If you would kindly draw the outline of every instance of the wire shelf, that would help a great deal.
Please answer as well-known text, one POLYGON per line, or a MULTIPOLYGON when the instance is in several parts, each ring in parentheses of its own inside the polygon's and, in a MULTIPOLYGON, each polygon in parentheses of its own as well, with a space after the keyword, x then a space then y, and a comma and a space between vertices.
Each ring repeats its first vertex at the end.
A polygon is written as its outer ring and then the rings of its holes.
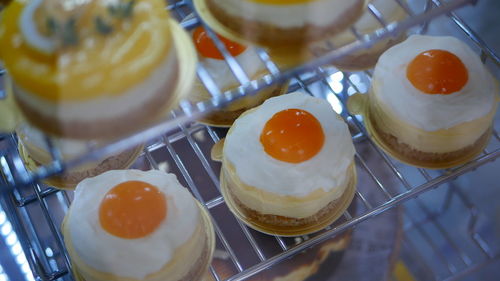
POLYGON ((419 280, 458 280, 500 259, 500 252, 495 251, 481 232, 478 225, 482 214, 461 188, 461 187, 450 181, 438 207, 430 208, 423 198, 418 198, 410 202, 415 205, 415 210, 422 213, 424 218, 417 218, 416 214, 410 211, 406 212, 405 238, 403 243, 402 258, 408 264, 414 264, 413 273, 419 280), (460 227, 450 227, 450 222, 446 220, 446 216, 450 214, 450 208, 460 209, 460 213, 465 219, 465 227, 461 228, 463 233, 454 232, 460 227))
MULTIPOLYGON (((72 192, 61 191, 36 183, 36 181, 104 155, 110 155, 127 148, 150 140, 134 168, 167 170, 176 174, 180 180, 209 211, 212 216, 218 240, 217 247, 226 251, 237 273, 227 280, 243 280, 260 273, 313 246, 328 240, 360 223, 384 212, 500 157, 500 137, 496 131, 490 145, 480 156, 466 164, 452 169, 434 171, 409 167, 392 159, 376 146, 367 134, 360 118, 349 113, 345 105, 347 97, 356 92, 365 92, 370 87, 371 71, 350 73, 323 66, 327 63, 387 38, 394 37, 410 28, 412 33, 426 32, 430 20, 444 14, 476 45, 484 62, 492 62, 495 67, 500 67, 499 57, 484 42, 460 17, 451 11, 474 1, 458 0, 445 2, 438 0, 425 0, 423 12, 417 13, 409 8, 404 1, 395 0, 409 14, 406 21, 383 26, 382 31, 369 35, 360 35, 355 29, 351 31, 358 35, 358 40, 346 46, 335 49, 324 56, 293 69, 280 71, 264 51, 259 51, 261 59, 268 68, 269 74, 261 80, 250 81, 229 53, 222 46, 221 51, 241 86, 223 94, 215 86, 207 70, 200 64, 198 68, 198 76, 213 96, 211 100, 195 104, 182 102, 180 108, 172 113, 172 117, 148 129, 105 146, 96 148, 86 154, 65 163, 56 157, 51 165, 45 166, 32 174, 27 171, 17 151, 17 140, 15 135, 0 136, 0 170, 3 195, 0 200, 19 238, 31 269, 38 280, 72 280, 70 260, 63 244, 59 226, 72 200, 72 192), (327 99, 348 123, 358 152, 355 156, 358 174, 365 176, 366 181, 360 182, 355 201, 358 207, 355 213, 347 211, 341 219, 321 232, 305 237, 298 243, 293 239, 263 235, 247 227, 230 214, 219 191, 219 164, 210 160, 210 147, 225 135, 225 131, 190 122, 197 118, 244 95, 250 95, 267 86, 291 79, 290 91, 301 90, 314 96, 327 99), (384 200, 372 200, 360 186, 369 186, 381 194, 384 200), (382 166, 398 184, 388 184, 380 174, 382 166), (246 244, 245 256, 235 249, 235 243, 246 244), (376 159, 376 166, 367 158, 376 159)), ((189 19, 182 23, 188 29, 201 23, 197 17, 190 17, 192 10, 189 2, 178 1, 168 6, 179 19, 189 19)), ((373 7, 368 7, 381 23, 385 23, 384 16, 373 7)), ((215 280, 222 280, 216 267, 211 267, 210 271, 215 280)), ((488 249, 481 239, 476 239, 478 248, 488 249)), ((463 259, 467 266, 473 267, 478 265, 463 259)), ((220 43, 214 33, 208 32, 213 40, 220 43)), ((499 254, 489 253, 488 259, 497 258, 499 254)), ((470 234, 477 238, 473 226, 470 234)))

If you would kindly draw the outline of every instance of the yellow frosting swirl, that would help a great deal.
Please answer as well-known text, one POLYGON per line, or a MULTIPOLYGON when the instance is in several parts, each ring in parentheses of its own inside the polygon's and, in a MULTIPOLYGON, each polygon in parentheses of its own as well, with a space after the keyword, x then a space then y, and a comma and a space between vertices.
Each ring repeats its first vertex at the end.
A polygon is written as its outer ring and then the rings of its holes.
MULTIPOLYGON (((43 52, 27 41, 18 23, 29 3, 25 0, 16 0, 6 9, 0 24, 0 55, 17 86, 35 95, 54 102, 69 101, 84 101, 103 96, 119 95, 134 86, 145 80, 165 59, 173 47, 168 22, 168 15, 161 0, 144 0, 135 2, 132 15, 126 18, 110 16, 109 5, 126 2, 117 0, 103 1, 89 0, 72 11, 69 15, 61 12, 53 13, 56 20, 64 20, 71 16, 76 16, 75 29, 78 36, 78 43, 64 47, 57 46, 53 52, 43 52), (111 26, 109 33, 96 31, 96 22, 98 16, 111 26)), ((47 7, 42 5, 51 5, 53 1, 45 0, 34 14, 33 21, 40 34, 47 35, 47 7)))

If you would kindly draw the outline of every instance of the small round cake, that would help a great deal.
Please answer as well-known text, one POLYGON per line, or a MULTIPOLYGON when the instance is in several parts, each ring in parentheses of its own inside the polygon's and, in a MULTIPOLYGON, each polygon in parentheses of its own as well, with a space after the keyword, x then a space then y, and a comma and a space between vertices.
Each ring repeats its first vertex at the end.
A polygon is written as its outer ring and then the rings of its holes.
MULTIPOLYGON (((236 79, 223 56, 216 47, 212 40, 208 36, 204 28, 200 26, 193 30, 192 34, 192 38, 198 53, 200 61, 212 77, 220 90, 222 92, 233 89, 241 85, 236 79)), ((207 115, 200 119, 201 122, 216 126, 231 126, 235 119, 240 116, 243 112, 260 104, 269 97, 280 95, 288 88, 283 85, 267 87, 254 95, 244 97, 233 102, 228 106, 207 115)), ((219 35, 219 37, 229 52, 236 60, 243 69, 250 80, 255 80, 263 77, 267 72, 266 68, 260 59, 254 47, 249 46, 245 46, 229 40, 219 35)), ((192 91, 189 97, 189 101, 196 102, 205 101, 212 97, 200 80, 196 80, 192 91)))
MULTIPOLYGON (((93 177, 110 170, 122 169, 126 169, 133 164, 142 150, 143 146, 139 146, 112 156, 96 161, 90 162, 43 180, 47 185, 61 189, 74 189, 78 183, 88 177, 93 177)), ((17 127, 16 132, 19 139, 19 152, 27 168, 31 170, 36 170, 41 166, 50 164, 53 160, 50 154, 45 137, 41 132, 27 124, 22 124, 17 127)), ((100 141, 84 141, 68 139, 54 138, 54 146, 58 149, 61 154, 63 162, 83 155, 90 149, 92 145, 98 145, 100 141)))
MULTIPOLYGON (((350 71, 356 71, 368 69, 374 67, 379 57, 388 49, 394 45, 403 41, 406 39, 406 35, 404 34, 396 38, 391 38, 382 40, 371 47, 365 50, 358 51, 341 58, 332 63, 335 66, 340 69, 350 71)), ((382 14, 383 18, 388 25, 405 19, 407 15, 403 8, 395 0, 371 0, 370 3, 382 14)), ((355 28, 359 34, 370 34, 384 28, 367 8, 364 13, 354 25, 355 28)), ((328 39, 333 46, 338 48, 358 40, 350 30, 348 30, 328 39)), ((317 55, 321 55, 331 49, 322 42, 314 45, 313 49, 317 55)))
POLYGON ((174 175, 154 170, 145 172, 137 170, 114 170, 83 181, 76 188, 75 198, 63 223, 63 232, 65 244, 72 261, 75 275, 86 281, 128 281, 132 280, 151 281, 171 281, 199 280, 205 275, 211 260, 215 244, 215 238, 210 217, 185 188, 181 186, 174 175))
POLYGON ((213 16, 224 26, 249 41, 267 47, 288 47, 293 48, 307 45, 312 42, 327 38, 344 30, 356 21, 362 13, 364 6, 364 0, 285 0, 206 0, 206 5, 213 16))
POLYGON ((119 0, 103 1, 37 0, 29 1, 15 0, 5 9, 0 26, 0 54, 13 83, 13 89, 16 100, 29 122, 45 132, 63 137, 85 139, 114 137, 132 132, 152 122, 174 102, 174 91, 178 82, 178 59, 172 36, 168 13, 164 9, 164 2, 159 0, 119 0))
POLYGON ((250 226, 262 232, 286 236, 302 235, 317 231, 329 225, 343 213, 350 203, 355 193, 356 175, 353 158, 355 151, 347 125, 335 112, 327 101, 299 93, 270 98, 260 106, 245 113, 237 119, 229 131, 224 142, 222 157, 221 190, 232 212, 250 226))
POLYGON ((380 57, 374 72, 368 107, 368 121, 372 128, 372 133, 386 151, 402 161, 416 166, 432 168, 445 168, 464 163, 480 153, 489 140, 493 120, 499 101, 499 92, 498 83, 483 64, 477 54, 464 43, 454 37, 438 37, 414 35, 402 43, 391 48, 380 57))

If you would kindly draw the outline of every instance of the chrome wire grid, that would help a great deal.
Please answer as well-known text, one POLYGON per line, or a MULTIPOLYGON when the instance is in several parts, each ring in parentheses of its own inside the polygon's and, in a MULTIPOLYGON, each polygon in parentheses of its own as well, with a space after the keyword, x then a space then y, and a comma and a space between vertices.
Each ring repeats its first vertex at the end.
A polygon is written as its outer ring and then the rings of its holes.
POLYGON ((438 205, 433 208, 426 204, 425 198, 417 198, 404 205, 414 204, 416 210, 421 212, 421 217, 410 211, 406 212, 404 229, 406 238, 403 240, 401 258, 407 265, 413 265, 409 269, 417 280, 458 280, 491 264, 500 260, 500 251, 496 251, 494 246, 490 244, 492 238, 482 233, 479 226, 482 214, 459 185, 450 182, 438 205), (457 222, 451 222, 446 218, 450 213, 452 208, 460 210, 460 214, 464 217, 465 225, 457 224, 457 222))
MULTIPOLYGON (((180 109, 173 112, 170 119, 149 129, 101 148, 96 149, 69 163, 63 163, 57 159, 58 152, 54 151, 54 163, 33 174, 27 172, 17 152, 17 141, 15 135, 8 135, 0 140, 0 166, 3 194, 0 200, 18 236, 32 271, 38 280, 71 280, 71 264, 63 244, 59 227, 73 196, 72 192, 59 191, 34 182, 39 179, 99 156, 111 154, 130 146, 151 140, 134 167, 141 169, 160 169, 175 173, 184 185, 188 187, 196 198, 202 202, 212 215, 218 240, 217 247, 226 251, 237 273, 227 280, 242 280, 260 273, 311 247, 329 239, 366 220, 489 162, 493 161, 500 156, 500 135, 495 131, 490 145, 480 156, 466 164, 452 169, 437 171, 408 167, 392 159, 376 146, 367 134, 360 117, 351 115, 345 105, 347 97, 357 92, 365 93, 369 87, 371 71, 347 73, 328 67, 320 67, 326 62, 339 58, 364 46, 369 46, 384 38, 395 36, 410 27, 415 27, 411 32, 425 32, 429 20, 444 13, 476 44, 484 62, 491 62, 496 68, 500 65, 498 56, 474 33, 460 17, 449 11, 473 1, 458 0, 446 2, 438 0, 426 1, 422 14, 413 13, 402 1, 394 0, 402 5, 408 13, 408 21, 384 27, 384 31, 370 36, 358 36, 359 40, 348 46, 334 50, 326 56, 295 69, 281 72, 263 50, 259 53, 270 72, 265 79, 250 83, 239 66, 221 44, 217 44, 242 86, 235 90, 221 94, 202 65, 198 66, 198 75, 214 98, 210 101, 197 104, 182 103, 180 109), (363 147, 356 155, 357 173, 365 175, 369 182, 360 182, 358 186, 371 185, 385 198, 382 202, 371 200, 360 187, 355 198, 358 208, 356 212, 345 212, 343 218, 321 232, 300 239, 300 244, 294 239, 264 235, 248 228, 230 214, 219 191, 219 164, 210 160, 210 147, 224 136, 225 132, 191 122, 198 117, 243 95, 250 94, 267 85, 291 79, 290 91, 301 90, 315 96, 327 99, 349 124, 357 148, 363 147), (378 172, 379 164, 387 169, 398 184, 387 184, 378 172), (367 160, 367 149, 377 160, 377 165, 370 164, 367 160), (241 244, 245 244, 242 252, 241 244)), ((188 2, 178 1, 168 7, 181 19, 188 17, 192 11, 188 2)), ((194 17, 184 22, 187 29, 199 23, 198 18, 194 17)), ((382 15, 374 7, 368 6, 374 16, 384 23, 382 15)), ((222 280, 216 268, 210 267, 215 280, 222 280)), ((474 236, 481 250, 488 248, 480 238, 474 236)), ((486 250, 490 259, 497 258, 498 254, 491 253, 486 250)), ((465 263, 472 268, 478 265, 471 261, 465 263)), ((215 41, 220 43, 214 33, 209 33, 215 41)))

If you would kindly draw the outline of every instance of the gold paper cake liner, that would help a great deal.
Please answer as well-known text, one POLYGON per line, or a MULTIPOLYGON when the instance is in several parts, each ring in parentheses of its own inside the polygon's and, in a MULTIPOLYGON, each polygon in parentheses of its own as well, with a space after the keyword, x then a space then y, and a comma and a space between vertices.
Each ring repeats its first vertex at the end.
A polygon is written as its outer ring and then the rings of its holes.
MULTIPOLYGON (((186 278, 186 276, 181 280, 171 280, 174 281, 197 281, 204 280, 207 273, 212 260, 215 247, 216 243, 216 239, 212 222, 210 214, 208 212, 197 200, 192 199, 196 201, 201 216, 202 222, 205 228, 206 238, 205 249, 202 253, 203 260, 199 264, 197 263, 193 264, 192 270, 188 274, 192 278, 186 278)), ((86 281, 79 271, 77 266, 74 262, 72 265, 72 274, 76 281, 86 281)), ((63 235, 69 233, 67 227, 67 223, 66 223, 69 212, 68 212, 63 221, 61 227, 63 235)), ((72 240, 68 237, 64 237, 65 240, 68 239, 68 241, 65 241, 66 247, 70 256, 76 255, 73 249, 67 248, 68 242, 71 246, 72 240)), ((113 281, 119 281, 136 280, 129 278, 121 278, 117 276, 113 281)), ((190 260, 185 262, 191 262, 190 260)))
POLYGON ((367 132, 376 145, 382 149, 386 153, 392 157, 405 164, 421 168, 432 169, 447 169, 465 164, 473 159, 483 151, 487 146, 492 134, 492 128, 490 127, 485 133, 485 135, 481 136, 478 142, 474 143, 473 149, 471 149, 450 161, 437 162, 432 162, 422 161, 402 154, 388 143, 384 139, 377 130, 375 125, 371 117, 368 96, 367 94, 355 94, 348 99, 348 108, 351 113, 361 115, 363 116, 363 121, 367 132))
MULTIPOLYGON (((111 156, 106 158, 85 170, 91 170, 95 169, 100 166, 103 162, 112 157, 119 157, 123 153, 131 153, 126 161, 121 165, 107 170, 127 169, 135 162, 145 146, 141 145, 129 150, 125 151, 115 156, 111 156)), ((71 181, 65 180, 61 177, 57 175, 41 180, 41 182, 47 185, 58 189, 67 190, 73 190, 80 181, 71 181)), ((36 161, 29 155, 21 142, 18 142, 18 149, 20 157, 28 170, 33 172, 38 170, 43 165, 36 161)), ((70 170, 63 172, 65 174, 70 174, 73 172, 70 170)), ((99 174, 95 174, 93 175, 89 175, 89 177, 93 177, 99 174)))
POLYGON ((238 203, 236 198, 234 198, 224 174, 221 171, 220 182, 220 186, 221 192, 228 207, 233 214, 251 228, 263 233, 271 235, 275 235, 289 237, 305 235, 320 231, 330 225, 340 217, 349 206, 354 198, 357 182, 357 177, 355 165, 351 164, 348 169, 348 173, 350 173, 350 179, 348 185, 341 196, 335 200, 334 211, 329 212, 327 216, 323 217, 320 221, 316 221, 315 223, 302 226, 278 226, 258 221, 247 216, 242 208, 238 203))

